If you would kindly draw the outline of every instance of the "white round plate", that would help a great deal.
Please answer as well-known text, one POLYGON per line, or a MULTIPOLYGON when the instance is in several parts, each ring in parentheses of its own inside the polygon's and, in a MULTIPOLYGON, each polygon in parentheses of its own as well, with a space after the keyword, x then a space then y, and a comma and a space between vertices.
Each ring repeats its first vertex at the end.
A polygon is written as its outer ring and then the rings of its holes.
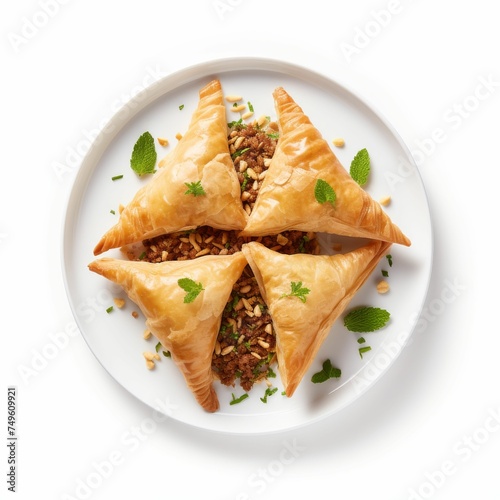
MULTIPOLYGON (((82 334, 95 356, 116 381, 144 403, 178 421, 204 429, 228 433, 257 434, 281 431, 309 424, 330 415, 351 403, 377 381, 389 368, 407 343, 424 303, 431 272, 432 258, 432 234, 428 204, 420 175, 405 145, 388 121, 358 96, 330 76, 304 67, 278 61, 258 58, 230 58, 196 65, 170 75, 152 85, 117 112, 93 143, 77 174, 69 198, 63 232, 63 273, 70 304, 82 334), (360 305, 378 306, 391 312, 390 322, 382 330, 364 335, 370 350, 361 357, 357 340, 361 335, 346 331, 341 318, 337 321, 315 360, 292 398, 283 397, 279 376, 272 381, 278 390, 263 403, 265 384, 257 384, 241 404, 229 405, 233 395, 240 396, 245 392, 238 386, 229 388, 215 382, 221 409, 212 415, 199 407, 171 359, 163 358, 151 372, 146 369, 143 351, 155 349, 155 339, 143 340, 144 317, 134 318, 131 313, 140 310, 128 299, 124 309, 107 312, 115 297, 127 298, 122 291, 102 277, 90 272, 87 267, 94 258, 92 251, 99 238, 117 221, 119 205, 128 203, 136 191, 148 181, 148 176, 138 177, 130 168, 130 157, 135 142, 142 133, 149 131, 155 138, 167 137, 171 144, 166 148, 156 144, 159 160, 176 144, 175 134, 185 131, 198 102, 198 91, 215 76, 220 79, 225 94, 238 94, 253 105, 256 117, 264 114, 275 118, 272 92, 278 85, 285 88, 329 142, 338 135, 346 139, 345 148, 333 148, 347 170, 354 155, 362 148, 368 148, 372 162, 369 182, 365 187, 375 200, 391 195, 392 200, 386 210, 393 220, 412 241, 411 247, 392 245, 392 268, 385 258, 352 301, 348 309, 360 305), (311 377, 327 358, 342 371, 342 377, 319 384, 312 384, 311 377), (382 277, 382 269, 389 272, 390 293, 379 295, 375 285, 382 277), (115 175, 124 175, 120 180, 111 181, 115 175)), ((228 122, 239 118, 227 103, 228 122)), ((344 240, 343 252, 358 241, 344 240)), ((118 250, 112 250, 106 256, 124 258, 118 250)))

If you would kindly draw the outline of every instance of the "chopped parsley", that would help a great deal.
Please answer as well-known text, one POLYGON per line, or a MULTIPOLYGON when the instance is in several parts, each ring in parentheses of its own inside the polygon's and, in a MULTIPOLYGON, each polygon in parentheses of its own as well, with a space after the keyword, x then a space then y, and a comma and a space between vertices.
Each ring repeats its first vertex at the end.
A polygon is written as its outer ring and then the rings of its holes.
POLYGON ((117 175, 112 177, 111 180, 113 181, 118 180, 123 178, 123 174, 119 175, 117 175))
POLYGON ((277 392, 278 390, 278 388, 272 388, 268 387, 265 391, 264 397, 260 398, 260 399, 263 403, 267 403, 267 398, 271 396, 277 392))
POLYGON ((206 193, 202 185, 201 186, 201 181, 198 181, 194 182, 190 182, 192 183, 185 182, 185 184, 188 188, 188 190, 183 194, 190 194, 194 196, 195 197, 205 195, 206 193))
POLYGON ((240 156, 246 152, 250 150, 250 148, 243 148, 245 149, 238 150, 231 154, 232 159, 234 159, 240 156))
POLYGON ((185 109, 184 108, 184 104, 180 104, 182 105, 179 105, 179 110, 185 109))
POLYGON ((248 103, 248 108, 250 112, 254 112, 254 108, 251 102, 249 100, 248 103))
POLYGON ((287 294, 283 294, 280 298, 289 297, 295 297, 299 298, 304 304, 306 301, 306 295, 310 294, 310 289, 303 287, 301 281, 297 282, 291 282, 291 292, 287 294))
POLYGON ((358 350, 361 358, 363 358, 363 354, 367 352, 371 351, 371 347, 370 346, 366 346, 364 347, 360 347, 358 350))
POLYGON ((384 277, 388 277, 389 275, 388 271, 384 270, 381 271, 381 272, 384 277))
POLYGON ((386 258, 390 267, 392 267, 393 262, 392 260, 392 256, 393 255, 389 254, 385 256, 387 257, 386 258))
POLYGON ((115 210, 111 209, 110 212, 111 214, 115 215, 116 214, 115 210))
POLYGON ((237 404, 249 397, 248 393, 245 393, 241 396, 237 398, 234 394, 233 392, 232 394, 232 399, 229 404, 232 405, 237 404))
POLYGON ((115 307, 111 306, 106 309, 106 313, 108 313, 108 314, 112 312, 114 309, 114 308, 115 307))

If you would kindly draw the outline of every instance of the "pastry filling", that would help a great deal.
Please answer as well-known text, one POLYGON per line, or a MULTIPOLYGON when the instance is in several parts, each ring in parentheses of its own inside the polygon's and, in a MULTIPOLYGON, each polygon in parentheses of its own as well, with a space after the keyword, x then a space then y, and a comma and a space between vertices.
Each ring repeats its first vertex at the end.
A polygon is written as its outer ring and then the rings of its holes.
MULTIPOLYGON (((271 319, 251 268, 247 265, 239 279, 235 284, 222 316, 221 324, 212 359, 212 369, 223 385, 234 386, 238 380, 244 391, 250 391, 255 381, 276 376, 271 366, 275 359, 276 341, 271 319)), ((201 226, 193 230, 176 232, 144 240, 145 252, 141 255, 142 261, 157 262, 194 259, 206 255, 228 255, 240 251, 244 243, 255 240, 275 251, 287 254, 304 253, 319 253, 315 234, 296 231, 285 231, 279 234, 259 237, 239 236, 239 231, 225 231, 206 226, 201 226)), ((240 183, 244 209, 250 214, 274 152, 277 141, 277 130, 270 124, 266 129, 256 126, 238 123, 230 124, 228 138, 230 151, 240 183)))

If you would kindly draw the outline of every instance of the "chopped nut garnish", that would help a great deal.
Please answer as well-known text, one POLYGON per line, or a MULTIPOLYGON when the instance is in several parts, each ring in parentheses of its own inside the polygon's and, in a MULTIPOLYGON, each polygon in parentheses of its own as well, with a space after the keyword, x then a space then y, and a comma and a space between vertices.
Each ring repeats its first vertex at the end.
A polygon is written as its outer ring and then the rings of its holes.
POLYGON ((182 134, 178 132, 175 136, 177 140, 178 140, 182 139, 183 135, 182 134))
POLYGON ((162 146, 167 146, 169 143, 168 139, 160 137, 157 139, 159 144, 162 146))
POLYGON ((242 118, 246 120, 247 119, 253 116, 254 114, 254 112, 253 111, 249 111, 245 113, 242 116, 242 118))
POLYGON ((139 316, 139 314, 135 311, 134 310, 131 314, 133 317, 137 319, 139 316))
POLYGON ((227 95, 225 98, 227 102, 231 102, 231 103, 240 101, 241 99, 242 101, 242 96, 238 95, 227 95))
POLYGON ((145 330, 144 330, 143 334, 143 338, 146 340, 150 339, 152 335, 151 331, 147 329, 145 330))
POLYGON ((379 202, 382 206, 388 206, 391 201, 391 196, 387 195, 389 196, 385 196, 380 199, 379 202))
POLYGON ((155 363, 153 361, 147 360, 146 362, 146 366, 148 370, 151 370, 155 368, 155 363))
POLYGON ((343 147, 345 144, 345 140, 343 138, 339 137, 335 138, 334 138, 332 142, 337 147, 343 147))
POLYGON ((238 112, 244 111, 242 110, 246 109, 246 105, 245 104, 241 104, 237 106, 233 106, 229 109, 232 109, 230 110, 237 113, 238 112))
POLYGON ((386 281, 382 280, 377 284, 377 292, 381 294, 384 294, 388 292, 390 288, 389 284, 386 281))
POLYGON ((120 309, 124 307, 125 303, 125 300, 121 298, 114 298, 113 300, 116 306, 116 307, 120 309))

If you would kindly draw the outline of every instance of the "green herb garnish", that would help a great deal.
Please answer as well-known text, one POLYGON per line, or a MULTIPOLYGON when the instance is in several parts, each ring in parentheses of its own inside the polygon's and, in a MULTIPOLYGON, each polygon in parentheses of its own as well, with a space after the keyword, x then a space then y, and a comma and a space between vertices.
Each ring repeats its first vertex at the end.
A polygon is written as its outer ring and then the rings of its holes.
POLYGON ((362 344, 366 342, 367 341, 363 338, 365 337, 359 337, 361 338, 357 339, 358 344, 362 344))
POLYGON ((315 184, 314 193, 316 200, 321 204, 325 204, 323 203, 327 202, 331 203, 333 207, 336 200, 336 194, 332 187, 327 182, 322 179, 318 179, 315 184))
POLYGON ((385 326, 390 317, 390 313, 386 310, 374 307, 360 307, 349 312, 344 319, 344 325, 349 331, 356 332, 373 332, 385 326))
POLYGON ((268 133, 267 136, 272 139, 277 139, 275 140, 279 139, 279 132, 276 132, 272 133, 268 133))
POLYGON ((184 298, 184 303, 189 303, 193 302, 200 293, 204 289, 201 282, 197 283, 193 280, 189 278, 180 278, 178 281, 178 285, 185 291, 187 292, 184 298))
POLYGON ((367 352, 371 351, 371 347, 369 346, 365 346, 367 347, 360 347, 358 350, 361 358, 363 358, 363 354, 367 352))
POLYGON ((246 128, 246 124, 243 123, 243 119, 241 117, 238 121, 234 121, 230 122, 227 124, 229 128, 236 128, 234 127, 242 128, 246 128))
POLYGON ((310 293, 310 289, 303 287, 302 286, 302 282, 300 281, 298 282, 291 282, 291 292, 287 294, 283 294, 280 298, 289 297, 298 297, 304 304, 306 301, 306 295, 310 293))
POLYGON ((186 182, 185 184, 188 188, 188 190, 183 194, 190 194, 196 197, 198 196, 205 195, 206 193, 203 188, 201 184, 201 181, 195 181, 197 182, 192 182, 190 183, 186 182))
POLYGON ((250 112, 254 112, 254 108, 251 102, 249 100, 248 103, 248 108, 250 112))
POLYGON ((179 110, 185 109, 184 108, 184 104, 180 104, 182 105, 179 105, 179 110))
POLYGON ((245 149, 238 150, 231 154, 232 159, 234 159, 240 156, 249 150, 251 149, 249 148, 243 148, 245 149))
POLYGON ((384 277, 388 277, 389 275, 388 271, 384 270, 381 271, 381 272, 383 276, 384 277))
POLYGON ((162 347, 162 346, 161 342, 158 342, 155 347, 155 351, 158 353, 162 347))
POLYGON ((141 260, 143 260, 146 256, 146 252, 144 251, 139 255, 138 259, 141 260))
POLYGON ((267 398, 271 396, 277 392, 278 390, 278 388, 272 388, 274 389, 268 388, 265 391, 264 397, 260 398, 260 399, 263 403, 267 403, 267 398))
POLYGON ((366 147, 357 153, 351 163, 350 168, 350 174, 353 180, 355 180, 361 187, 367 182, 370 171, 370 157, 366 147))
POLYGON ((123 174, 119 175, 117 175, 112 177, 111 180, 113 181, 118 180, 123 178, 123 174))
POLYGON ((339 378, 341 375, 341 370, 332 366, 331 361, 328 359, 323 363, 321 371, 314 374, 310 380, 314 383, 321 383, 331 378, 339 378))
POLYGON ((155 168, 157 157, 155 146, 154 139, 149 132, 146 132, 140 136, 134 146, 130 162, 131 169, 140 176, 146 174, 150 174, 155 172, 155 168))
POLYGON ((393 255, 389 254, 385 256, 387 257, 386 258, 390 267, 392 267, 393 262, 392 260, 392 256, 393 255))
POLYGON ((248 393, 245 393, 241 396, 237 398, 236 397, 233 392, 232 395, 232 399, 229 404, 232 405, 237 404, 249 397, 248 393))
POLYGON ((111 214, 115 215, 116 214, 115 210, 111 209, 110 212, 111 214))
POLYGON ((111 306, 106 309, 106 313, 108 313, 108 314, 112 312, 114 309, 114 308, 115 307, 111 306))
POLYGON ((162 353, 165 357, 170 358, 171 358, 171 352, 167 350, 168 351, 162 351, 162 353))
POLYGON ((245 171, 243 175, 244 177, 243 181, 241 185, 241 191, 243 191, 245 190, 250 178, 248 173, 245 171))

